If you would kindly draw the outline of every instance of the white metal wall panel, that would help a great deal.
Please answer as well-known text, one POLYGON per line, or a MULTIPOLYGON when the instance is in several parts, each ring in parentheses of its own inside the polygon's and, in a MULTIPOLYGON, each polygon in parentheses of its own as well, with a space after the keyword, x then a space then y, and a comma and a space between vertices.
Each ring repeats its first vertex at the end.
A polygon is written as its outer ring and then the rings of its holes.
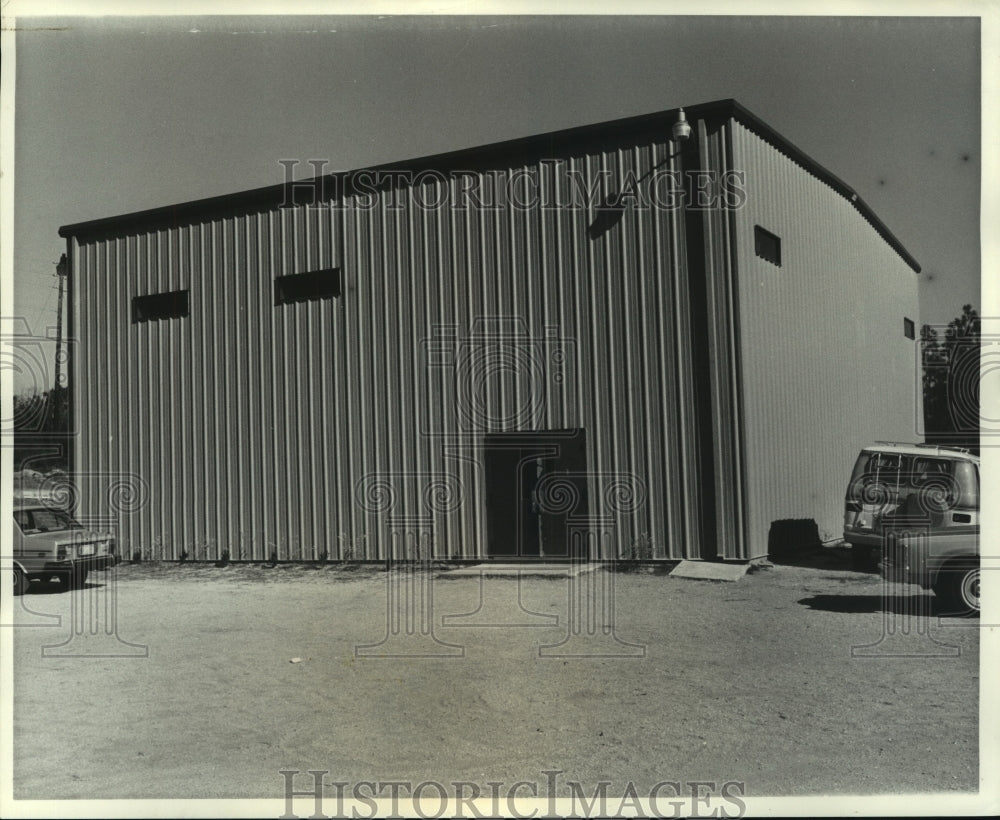
POLYGON ((904 337, 903 317, 919 322, 916 274, 850 202, 742 124, 732 122, 733 168, 746 171, 747 205, 734 213, 737 252, 738 313, 750 556, 766 554, 770 523, 782 519, 816 519, 823 539, 842 535, 843 499, 852 464, 860 448, 876 439, 915 441, 920 403, 915 342, 904 337), (754 225, 759 225, 782 239, 780 268, 754 254, 754 225))

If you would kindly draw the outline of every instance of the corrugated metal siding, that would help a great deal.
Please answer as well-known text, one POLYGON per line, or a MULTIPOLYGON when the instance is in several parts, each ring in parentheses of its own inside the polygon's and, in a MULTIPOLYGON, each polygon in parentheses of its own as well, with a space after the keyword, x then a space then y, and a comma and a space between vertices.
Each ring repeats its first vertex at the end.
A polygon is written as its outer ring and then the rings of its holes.
POLYGON ((711 386, 711 424, 713 447, 714 512, 716 524, 715 557, 730 559, 747 557, 744 524, 744 470, 742 446, 741 386, 739 382, 737 285, 735 273, 736 239, 733 235, 729 208, 724 207, 724 177, 732 168, 730 132, 726 122, 701 120, 696 124, 702 170, 711 172, 708 190, 718 206, 702 212, 705 271, 709 373, 711 386))
MULTIPOLYGON (((581 208, 424 209, 407 204, 396 210, 384 195, 369 209, 354 195, 335 208, 307 206, 219 217, 203 223, 71 243, 80 355, 76 358, 78 470, 134 475, 148 487, 149 504, 121 518, 124 552, 140 548, 147 557, 213 559, 227 549, 233 559, 263 559, 275 551, 280 559, 384 558, 391 545, 398 558, 430 532, 435 557, 480 557, 486 542, 481 433, 520 429, 586 429, 591 513, 613 518, 619 552, 626 555, 634 539, 649 537, 656 557, 700 556, 698 523, 685 499, 698 491, 690 393, 692 360, 683 246, 675 213, 627 208, 620 223, 593 240, 586 232, 595 213, 581 208), (488 382, 486 408, 493 422, 469 432, 454 397, 454 373, 426 361, 427 343, 440 333, 461 348, 483 319, 523 322, 541 377, 538 417, 525 415, 529 387, 517 378, 488 382), (341 298, 274 306, 274 277, 328 267, 342 269, 341 298), (189 287, 190 317, 131 324, 132 296, 189 287), (623 476, 640 497, 631 501, 614 494, 623 476), (570 353, 562 366, 549 353, 554 344, 570 353), (546 343, 546 327, 566 342, 546 343)), ((605 169, 616 187, 630 171, 636 178, 667 158, 673 146, 663 139, 559 159, 560 167, 535 163, 499 170, 498 185, 520 172, 537 178, 543 202, 571 196, 567 169, 592 184, 605 169)), ((459 180, 423 182, 424 199, 459 198, 459 180)), ((93 510, 105 503, 98 481, 82 501, 93 510)), ((487 196, 494 182, 480 173, 481 189, 487 196)))
POLYGON ((766 554, 769 526, 774 519, 815 518, 825 539, 842 535, 843 496, 858 449, 876 439, 916 441, 919 404, 915 343, 903 336, 903 316, 919 321, 916 275, 849 202, 736 121, 731 124, 733 168, 746 171, 747 203, 733 215, 737 250, 738 310, 750 556, 766 554), (753 226, 759 225, 781 238, 781 268, 755 256, 753 226))

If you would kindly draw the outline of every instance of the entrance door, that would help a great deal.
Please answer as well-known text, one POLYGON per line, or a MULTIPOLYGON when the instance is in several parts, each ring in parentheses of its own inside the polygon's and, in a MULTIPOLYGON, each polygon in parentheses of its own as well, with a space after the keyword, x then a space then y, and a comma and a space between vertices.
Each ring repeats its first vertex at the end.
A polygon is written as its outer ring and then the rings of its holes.
POLYGON ((581 524, 587 512, 586 447, 584 429, 489 434, 485 438, 484 463, 488 536, 487 556, 491 558, 526 559, 570 559, 570 529, 575 519, 581 524))

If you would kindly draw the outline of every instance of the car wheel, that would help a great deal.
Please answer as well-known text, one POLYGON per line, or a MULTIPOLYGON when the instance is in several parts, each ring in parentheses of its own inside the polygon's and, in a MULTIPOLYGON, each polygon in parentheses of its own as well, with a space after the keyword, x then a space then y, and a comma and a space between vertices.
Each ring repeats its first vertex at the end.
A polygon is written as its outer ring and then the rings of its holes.
POLYGON ((960 565, 943 569, 935 587, 935 594, 941 598, 946 608, 946 613, 964 617, 968 617, 979 613, 981 604, 980 597, 980 569, 978 565, 960 565))
POLYGON ((13 574, 14 578, 13 587, 13 593, 16 597, 24 594, 28 581, 27 577, 19 567, 15 566, 13 574))

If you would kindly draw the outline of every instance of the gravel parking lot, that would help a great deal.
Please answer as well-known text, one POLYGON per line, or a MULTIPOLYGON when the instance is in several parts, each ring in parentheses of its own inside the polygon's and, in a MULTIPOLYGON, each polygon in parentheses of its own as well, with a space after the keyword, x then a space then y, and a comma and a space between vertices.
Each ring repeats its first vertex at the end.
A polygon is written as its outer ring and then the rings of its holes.
MULTIPOLYGON (((359 644, 385 650, 387 575, 374 567, 123 565, 115 582, 97 572, 83 590, 63 592, 57 583, 35 585, 17 604, 15 638, 14 794, 18 798, 281 798, 281 769, 330 770, 332 780, 543 781, 546 769, 561 769, 569 780, 650 786, 659 780, 744 780, 747 795, 975 790, 978 778, 978 622, 938 616, 932 596, 912 587, 895 587, 885 606, 879 577, 850 571, 832 550, 821 566, 768 567, 731 584, 694 581, 643 573, 595 573, 580 586, 602 579, 615 596, 614 637, 568 621, 568 594, 581 588, 561 579, 523 579, 503 579, 435 580, 432 611, 437 644, 401 633, 399 647, 431 646, 437 657, 355 657, 359 644)), ((425 575, 396 579, 412 592, 427 592, 425 575)))

